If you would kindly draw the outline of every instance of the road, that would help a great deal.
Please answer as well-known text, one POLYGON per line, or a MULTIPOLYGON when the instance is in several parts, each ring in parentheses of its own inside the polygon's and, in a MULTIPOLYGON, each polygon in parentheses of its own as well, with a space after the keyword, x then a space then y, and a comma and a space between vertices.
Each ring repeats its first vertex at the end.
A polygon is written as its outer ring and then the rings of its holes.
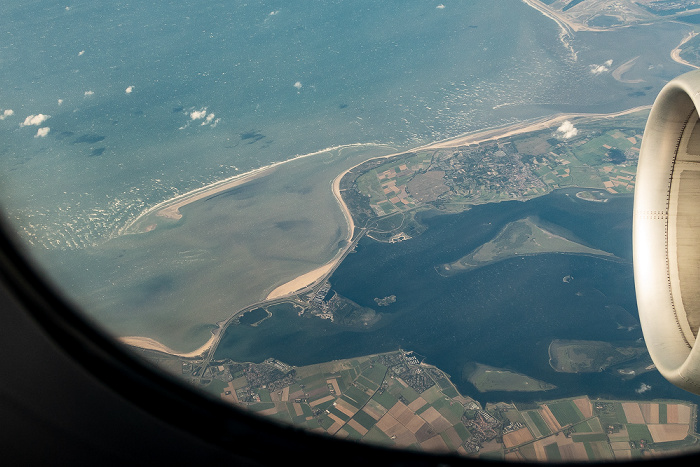
POLYGON ((267 307, 285 303, 293 303, 302 304, 303 302, 296 297, 299 295, 309 293, 315 293, 332 274, 343 261, 349 253, 353 251, 359 241, 367 232, 366 227, 358 230, 357 234, 350 244, 346 248, 343 254, 333 267, 327 273, 312 284, 287 296, 257 302, 247 306, 231 315, 227 320, 219 324, 219 328, 216 331, 216 337, 211 346, 207 351, 202 362, 199 366, 192 374, 197 380, 201 380, 203 374, 213 358, 227 328, 237 320, 235 319, 248 312, 261 307, 267 307))

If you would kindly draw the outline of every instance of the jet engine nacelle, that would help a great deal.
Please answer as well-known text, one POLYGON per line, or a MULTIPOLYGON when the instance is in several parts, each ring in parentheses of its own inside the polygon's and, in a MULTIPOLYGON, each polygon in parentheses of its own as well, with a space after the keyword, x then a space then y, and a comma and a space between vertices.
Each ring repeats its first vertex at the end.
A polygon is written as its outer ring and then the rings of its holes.
POLYGON ((654 103, 645 128, 638 165, 634 203, 633 246, 634 272, 637 302, 642 329, 649 352, 657 368, 667 380, 688 391, 700 395, 700 345, 696 345, 700 323, 700 121, 698 115, 700 104, 700 70, 682 75, 668 83, 662 90, 654 103))

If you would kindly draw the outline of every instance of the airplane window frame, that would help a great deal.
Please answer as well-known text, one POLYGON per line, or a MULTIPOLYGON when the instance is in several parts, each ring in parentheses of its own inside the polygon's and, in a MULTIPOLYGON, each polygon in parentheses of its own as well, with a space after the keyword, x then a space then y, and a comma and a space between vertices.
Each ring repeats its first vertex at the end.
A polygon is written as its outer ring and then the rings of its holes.
MULTIPOLYGON (((58 348, 96 380, 130 404, 163 422, 196 438, 218 450, 228 452, 238 460, 242 458, 256 465, 270 465, 299 456, 315 456, 315 460, 326 465, 328 461, 326 455, 332 455, 336 465, 356 465, 361 462, 373 464, 410 466, 453 465, 513 465, 508 461, 464 457, 456 455, 406 450, 344 440, 329 436, 316 434, 293 426, 271 421, 215 399, 132 354, 85 318, 50 285, 22 251, 21 244, 4 220, 0 220, 0 282, 19 303, 24 313, 32 319, 58 348)), ((659 465, 670 460, 699 460, 700 453, 690 453, 677 456, 625 461, 611 461, 610 464, 659 465)), ((573 465, 582 463, 548 463, 517 462, 522 465, 573 465)), ((307 462, 314 466, 314 458, 307 462)))
MULTIPOLYGON (((371 459, 373 463, 412 465, 507 463, 511 462, 462 457, 455 454, 438 454, 427 452, 417 452, 339 439, 331 436, 321 435, 255 415, 245 409, 228 404, 163 371, 127 348, 82 313, 79 306, 72 304, 66 295, 52 284, 36 265, 9 223, 0 218, 0 287, 7 288, 20 303, 24 310, 62 351, 94 378, 127 401, 163 421, 220 448, 243 453, 252 460, 263 463, 279 461, 282 456, 307 455, 311 452, 333 453, 333 464, 365 462, 371 459), (272 441, 261 442, 249 441, 261 436, 269 437, 272 441)), ((700 458, 700 453, 684 453, 670 457, 627 461, 605 461, 605 463, 649 463, 700 458)), ((535 462, 519 462, 526 465, 535 462)))
MULTIPOLYGON (((216 449, 230 452, 239 462, 241 457, 258 465, 268 465, 300 455, 332 454, 338 460, 334 464, 348 465, 360 462, 381 463, 385 465, 479 465, 494 462, 448 454, 410 451, 344 440, 329 436, 316 434, 300 428, 269 420, 223 402, 166 373, 159 368, 127 350, 99 328, 93 325, 51 285, 22 250, 21 243, 5 220, 0 220, 0 286, 17 301, 23 314, 27 315, 61 352, 93 379, 127 402, 172 427, 195 437, 216 449)), ((12 305, 6 304, 2 308, 6 310, 12 305)), ((0 383, 0 394, 5 383, 0 383)))

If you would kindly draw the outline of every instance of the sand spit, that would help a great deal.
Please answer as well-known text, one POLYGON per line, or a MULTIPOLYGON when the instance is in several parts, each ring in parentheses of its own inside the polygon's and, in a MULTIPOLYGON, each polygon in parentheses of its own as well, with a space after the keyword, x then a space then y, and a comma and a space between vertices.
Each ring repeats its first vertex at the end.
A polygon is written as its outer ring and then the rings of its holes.
POLYGON ((623 75, 633 67, 639 57, 638 56, 631 59, 617 67, 612 73, 613 78, 618 81, 624 83, 630 84, 634 84, 644 82, 644 79, 624 79, 623 75))
POLYGON ((692 64, 685 60, 680 57, 680 54, 682 50, 682 46, 693 38, 698 35, 698 32, 691 31, 690 33, 683 38, 676 48, 671 51, 671 58, 675 61, 682 64, 696 69, 700 68, 699 66, 692 64))
POLYGON ((582 23, 575 21, 570 17, 551 8, 539 0, 521 0, 531 7, 539 11, 544 15, 556 22, 565 33, 570 35, 574 32, 583 31, 602 31, 611 30, 608 28, 598 28, 590 27, 582 23))
POLYGON ((416 149, 438 149, 479 144, 484 142, 497 140, 503 138, 536 131, 545 130, 570 119, 579 118, 594 119, 613 118, 641 111, 650 109, 651 105, 637 107, 614 113, 606 114, 579 113, 563 114, 559 114, 542 118, 532 121, 524 122, 496 128, 488 129, 436 142, 416 149))
POLYGON ((282 165, 296 160, 321 154, 330 151, 356 147, 375 146, 387 146, 382 144, 372 143, 354 143, 329 147, 302 155, 298 155, 286 160, 274 163, 203 186, 159 203, 144 211, 118 231, 118 235, 141 233, 152 230, 154 226, 140 227, 146 217, 152 215, 177 220, 183 217, 179 211, 182 207, 199 200, 247 183, 257 178, 270 174, 273 170, 282 165))
POLYGON ((218 328, 216 328, 207 342, 195 350, 190 352, 184 353, 178 352, 151 338, 138 336, 134 336, 120 337, 119 340, 123 343, 130 346, 148 350, 153 350, 175 356, 186 358, 194 358, 202 356, 208 351, 217 339, 218 332, 218 328))
POLYGON ((178 211, 181 207, 199 200, 244 184, 255 179, 269 174, 273 170, 272 166, 255 170, 229 180, 219 183, 214 186, 210 185, 201 189, 194 191, 182 196, 180 200, 173 203, 156 211, 156 215, 176 220, 180 219, 183 215, 178 211))
POLYGON ((289 295, 313 284, 318 281, 332 270, 342 256, 343 251, 340 251, 332 261, 320 267, 302 275, 274 289, 266 298, 268 300, 279 298, 289 295))

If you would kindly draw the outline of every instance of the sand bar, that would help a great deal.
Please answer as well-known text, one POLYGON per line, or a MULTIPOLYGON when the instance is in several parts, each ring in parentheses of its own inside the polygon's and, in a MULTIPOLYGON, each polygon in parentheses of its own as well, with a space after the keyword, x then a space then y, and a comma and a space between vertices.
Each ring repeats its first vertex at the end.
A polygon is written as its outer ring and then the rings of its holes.
POLYGON ((612 30, 609 28, 604 28, 590 27, 582 23, 575 21, 569 16, 563 13, 561 13, 551 8, 539 0, 521 0, 531 7, 539 11, 544 15, 555 21, 564 31, 565 33, 569 34, 580 31, 603 31, 612 30))
POLYGON ((684 37, 676 48, 671 51, 671 58, 675 61, 682 64, 696 69, 700 68, 697 66, 688 62, 680 57, 680 54, 682 50, 682 46, 698 34, 697 32, 692 31, 684 37))
POLYGON ((177 220, 183 217, 179 211, 182 207, 199 200, 247 183, 259 177, 267 175, 279 166, 296 160, 313 156, 335 150, 341 150, 346 148, 376 146, 387 146, 382 144, 372 143, 354 143, 329 147, 302 155, 297 155, 289 159, 271 164, 209 184, 161 202, 145 210, 117 232, 118 235, 141 233, 152 230, 154 226, 140 227, 146 217, 154 214, 157 216, 177 220))
POLYGON ((187 358, 193 358, 201 356, 213 345, 217 338, 218 332, 216 334, 212 333, 212 335, 207 342, 195 350, 190 352, 184 353, 178 352, 151 338, 138 336, 132 336, 120 337, 119 340, 125 344, 134 347, 162 352, 170 355, 187 358))
POLYGON ((633 67, 639 57, 637 56, 620 65, 611 73, 614 79, 620 82, 630 84, 634 84, 639 83, 645 81, 642 79, 637 79, 631 80, 623 78, 623 75, 633 67))

